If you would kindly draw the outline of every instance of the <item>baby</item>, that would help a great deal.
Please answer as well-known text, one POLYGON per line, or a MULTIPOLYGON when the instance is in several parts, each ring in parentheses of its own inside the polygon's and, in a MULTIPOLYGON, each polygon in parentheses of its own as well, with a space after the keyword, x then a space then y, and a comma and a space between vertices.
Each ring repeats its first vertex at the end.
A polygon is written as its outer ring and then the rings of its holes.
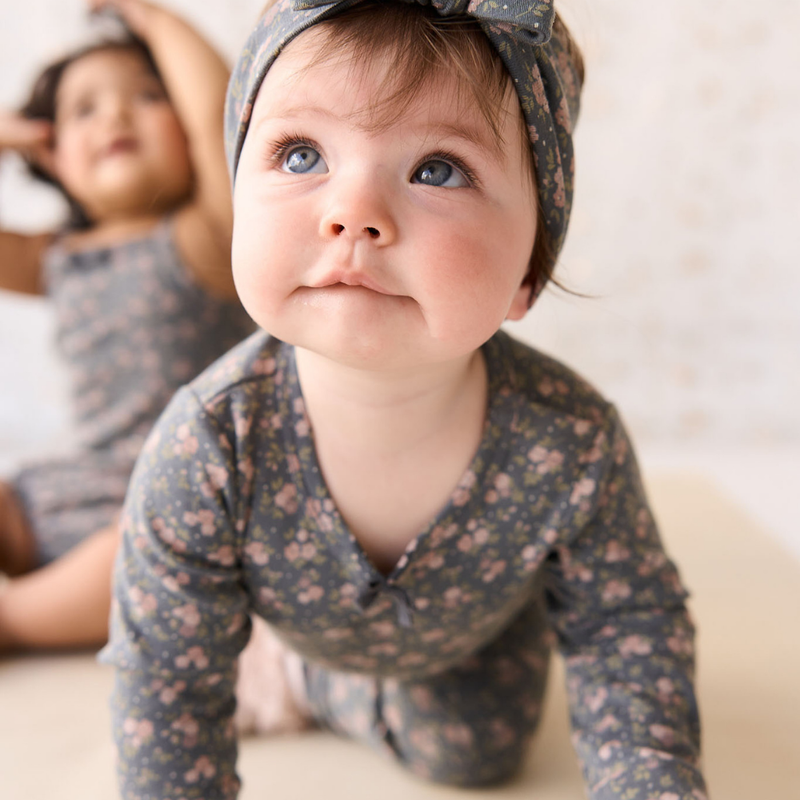
POLYGON ((427 779, 464 787, 497 783, 516 774, 539 719, 551 647, 556 641, 566 659, 574 741, 592 799, 700 800, 706 796, 699 766, 699 725, 693 686, 693 629, 676 569, 665 554, 645 498, 628 437, 613 407, 567 368, 499 331, 504 319, 520 320, 550 276, 567 228, 573 185, 572 137, 583 74, 580 54, 548 1, 323 2, 280 0, 264 10, 228 86, 227 125, 234 192, 233 272, 240 298, 265 332, 254 335, 175 396, 138 461, 123 515, 124 543, 117 565, 112 637, 103 657, 118 668, 113 708, 124 798, 235 798, 239 789, 234 722, 236 662, 260 616, 284 650, 285 680, 276 682, 298 718, 368 743, 427 779))

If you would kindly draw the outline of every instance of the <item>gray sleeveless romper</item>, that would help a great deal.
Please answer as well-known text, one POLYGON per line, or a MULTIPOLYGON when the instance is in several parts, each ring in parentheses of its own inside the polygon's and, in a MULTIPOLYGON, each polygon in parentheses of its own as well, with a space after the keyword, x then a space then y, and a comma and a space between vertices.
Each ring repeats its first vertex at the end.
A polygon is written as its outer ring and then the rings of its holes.
POLYGON ((78 438, 78 450, 70 457, 27 465, 12 481, 36 538, 40 566, 60 556, 89 535, 111 523, 121 507, 135 460, 148 432, 176 390, 253 331, 255 326, 238 303, 213 299, 195 281, 182 262, 173 239, 171 224, 167 219, 143 237, 112 246, 71 253, 57 243, 46 253, 44 265, 45 291, 55 306, 58 352, 68 365, 78 438))

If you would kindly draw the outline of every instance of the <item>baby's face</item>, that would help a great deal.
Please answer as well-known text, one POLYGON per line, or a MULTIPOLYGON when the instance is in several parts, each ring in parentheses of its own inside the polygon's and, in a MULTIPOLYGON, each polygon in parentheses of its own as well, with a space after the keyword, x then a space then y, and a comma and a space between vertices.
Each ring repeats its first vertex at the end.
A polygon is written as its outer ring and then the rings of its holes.
POLYGON ((323 32, 313 29, 299 36, 277 59, 260 87, 238 166, 234 195, 233 271, 240 297, 255 321, 278 338, 349 366, 371 369, 397 369, 445 362, 470 354, 494 334, 505 318, 520 319, 527 309, 528 287, 522 287, 535 239, 535 192, 525 159, 517 97, 509 91, 501 133, 505 143, 501 148, 478 108, 458 100, 457 84, 448 79, 425 88, 392 126, 369 129, 372 94, 389 64, 379 63, 354 71, 348 59, 311 66, 323 32))
POLYGON ((93 217, 102 218, 110 213, 126 213, 143 209, 158 212, 168 209, 186 196, 192 185, 192 171, 185 134, 161 83, 138 53, 125 49, 109 49, 88 53, 67 67, 60 81, 56 98, 55 143, 53 154, 53 171, 63 186, 93 217))

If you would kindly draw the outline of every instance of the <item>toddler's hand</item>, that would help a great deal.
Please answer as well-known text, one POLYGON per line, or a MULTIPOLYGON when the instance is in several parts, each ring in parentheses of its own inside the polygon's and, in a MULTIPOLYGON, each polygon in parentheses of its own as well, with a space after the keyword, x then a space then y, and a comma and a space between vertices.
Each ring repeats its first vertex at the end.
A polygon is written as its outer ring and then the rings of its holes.
POLYGON ((100 13, 107 10, 115 12, 132 32, 146 40, 148 30, 153 16, 160 11, 159 7, 143 0, 87 0, 87 4, 91 13, 100 13))
POLYGON ((26 157, 38 161, 43 153, 48 151, 52 136, 53 127, 51 123, 41 120, 30 120, 22 117, 16 113, 0 111, 0 152, 7 149, 12 149, 16 150, 26 157))

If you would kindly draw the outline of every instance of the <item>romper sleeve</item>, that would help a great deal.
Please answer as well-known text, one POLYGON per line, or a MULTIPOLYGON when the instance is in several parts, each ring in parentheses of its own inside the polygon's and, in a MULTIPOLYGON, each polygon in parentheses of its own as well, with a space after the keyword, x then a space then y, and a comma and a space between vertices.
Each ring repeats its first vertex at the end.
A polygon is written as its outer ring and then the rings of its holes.
POLYGON ((239 574, 242 503, 237 491, 236 466, 232 437, 220 433, 195 394, 186 387, 175 396, 148 439, 134 472, 121 519, 122 542, 115 568, 110 640, 99 658, 117 668, 111 706, 121 795, 126 800, 166 800, 170 798, 219 800, 236 798, 240 783, 235 771, 236 745, 233 725, 235 661, 250 636, 248 598, 239 574))
POLYGON ((572 500, 589 505, 588 521, 566 545, 556 548, 548 561, 548 602, 550 618, 565 658, 573 743, 579 756, 590 800, 705 800, 705 785, 700 769, 700 726, 693 684, 694 660, 694 627, 685 605, 686 594, 675 567, 665 553, 643 490, 632 446, 614 409, 604 434, 605 456, 595 479, 585 477, 574 490, 572 500))

